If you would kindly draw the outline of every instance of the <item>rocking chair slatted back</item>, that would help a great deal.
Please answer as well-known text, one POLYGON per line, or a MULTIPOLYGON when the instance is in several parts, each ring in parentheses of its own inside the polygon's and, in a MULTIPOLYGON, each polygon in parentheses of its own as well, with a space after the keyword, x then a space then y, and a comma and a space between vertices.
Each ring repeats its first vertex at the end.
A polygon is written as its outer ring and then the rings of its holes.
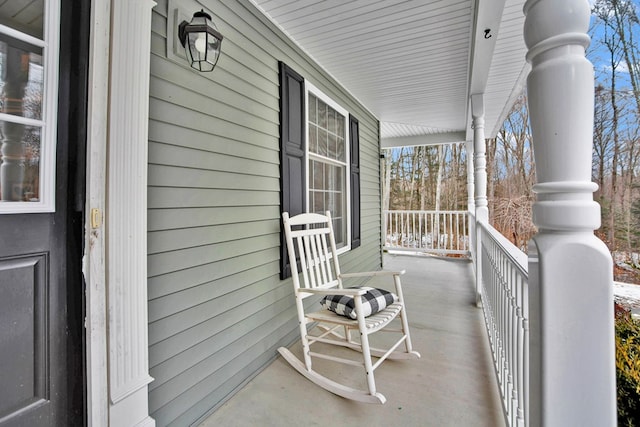
MULTIPOLYGON (((282 219, 291 227, 285 227, 285 231, 290 234, 291 239, 287 239, 287 244, 292 244, 295 248, 296 257, 299 263, 303 278, 302 285, 299 279, 298 263, 292 263, 292 277, 296 291, 304 292, 304 288, 316 288, 327 289, 341 286, 340 280, 338 279, 340 272, 337 260, 335 243, 331 229, 332 225, 329 213, 325 216, 314 214, 302 214, 292 220, 285 212, 282 219), (292 229, 293 227, 313 223, 314 228, 292 229)), ((294 247, 289 247, 289 253, 294 252, 294 247)))

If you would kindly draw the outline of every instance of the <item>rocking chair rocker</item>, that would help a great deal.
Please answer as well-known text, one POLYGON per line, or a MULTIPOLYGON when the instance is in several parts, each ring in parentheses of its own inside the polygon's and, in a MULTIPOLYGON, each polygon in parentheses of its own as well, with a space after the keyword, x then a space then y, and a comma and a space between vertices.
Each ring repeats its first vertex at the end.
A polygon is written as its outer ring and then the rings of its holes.
POLYGON ((386 359, 417 359, 421 355, 412 349, 400 278, 404 271, 395 272, 383 271, 341 274, 339 266, 330 212, 325 215, 310 213, 290 217, 286 211, 282 214, 288 253, 290 261, 304 358, 304 363, 285 347, 281 347, 277 350, 298 372, 317 385, 335 394, 345 398, 367 403, 385 403, 386 398, 376 390, 374 371, 386 359), (363 367, 368 386, 368 390, 359 390, 336 382, 312 369, 312 356, 336 362, 363 367), (395 295, 372 288, 343 288, 343 278, 360 278, 368 276, 392 276, 395 286, 395 295), (346 347, 363 353, 360 361, 312 351, 310 346, 316 343, 331 344, 346 347), (369 335, 378 332, 393 332, 401 336, 388 349, 370 348, 369 335), (304 298, 324 295, 323 304, 327 308, 314 312, 305 312, 304 298), (400 320, 400 327, 390 324, 397 316, 400 320), (298 263, 302 274, 303 283, 300 282, 298 263), (356 338, 352 337, 352 331, 358 331, 356 338), (368 312, 380 310, 367 316, 368 312), (372 356, 378 358, 373 364, 372 356), (317 328, 319 333, 311 334, 317 328), (402 343, 404 348, 399 350, 402 343))

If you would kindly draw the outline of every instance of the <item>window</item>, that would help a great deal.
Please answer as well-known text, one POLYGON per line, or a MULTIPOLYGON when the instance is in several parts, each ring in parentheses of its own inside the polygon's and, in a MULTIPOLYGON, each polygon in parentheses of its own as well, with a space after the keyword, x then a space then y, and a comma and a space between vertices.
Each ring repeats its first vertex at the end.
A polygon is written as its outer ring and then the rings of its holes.
POLYGON ((29 8, 15 9, 15 2, 4 2, 0 9, 0 213, 52 212, 55 208, 55 160, 57 97, 59 2, 52 0, 34 2, 29 8))
MULTIPOLYGON (((280 197, 281 212, 288 212, 292 216, 305 212, 331 212, 338 250, 344 252, 360 246, 360 199, 359 122, 342 107, 324 94, 287 65, 281 62, 280 67, 280 197)), ((283 228, 281 224, 280 245, 280 276, 283 280, 291 275, 283 228)))
POLYGON ((348 150, 349 144, 346 128, 348 113, 312 85, 307 82, 307 159, 308 183, 306 187, 308 204, 307 212, 323 213, 327 210, 331 212, 337 248, 349 248, 349 206, 347 202, 349 194, 348 150))

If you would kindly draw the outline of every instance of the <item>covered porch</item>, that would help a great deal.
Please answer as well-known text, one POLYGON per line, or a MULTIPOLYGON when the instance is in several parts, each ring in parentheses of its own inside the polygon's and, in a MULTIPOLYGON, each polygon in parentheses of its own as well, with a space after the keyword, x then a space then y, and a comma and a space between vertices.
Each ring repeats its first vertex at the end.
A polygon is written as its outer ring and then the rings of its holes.
MULTIPOLYGON (((414 346, 422 355, 421 359, 409 361, 386 361, 376 372, 379 388, 388 399, 386 405, 364 405, 341 398, 314 385, 290 367, 282 358, 278 357, 233 397, 202 422, 201 426, 243 426, 354 425, 383 426, 396 425, 455 426, 467 425, 497 427, 505 424, 496 377, 482 312, 475 304, 475 288, 472 264, 469 259, 385 254, 384 269, 407 271, 402 278, 414 346)), ((347 370, 335 364, 318 361, 313 364, 319 369, 340 369, 340 374, 347 382, 360 380, 361 372, 355 369, 347 370)), ((291 348, 300 356, 301 345, 298 340, 291 348)))
POLYGON ((324 10, 325 2, 256 1, 188 0, 184 10, 211 9, 225 36, 224 55, 214 74, 194 74, 171 57, 180 10, 173 1, 161 0, 144 26, 135 20, 155 2, 130 1, 101 2, 107 27, 113 26, 114 41, 103 35, 92 47, 105 66, 124 55, 131 40, 145 53, 96 77, 109 77, 90 108, 111 118, 95 131, 105 154, 90 164, 88 207, 110 219, 106 238, 97 219, 90 235, 88 263, 88 400, 90 425, 175 425, 270 425, 338 424, 343 425, 447 425, 609 425, 615 425, 615 375, 613 357, 612 262, 605 245, 592 234, 600 226, 600 206, 593 201, 591 175, 593 112, 593 68, 583 55, 588 44, 589 4, 586 0, 548 0, 381 2, 352 1, 324 10), (347 104, 359 119, 361 144, 348 168, 357 170, 362 209, 354 224, 363 225, 362 245, 342 255, 350 271, 379 264, 384 225, 380 189, 380 147, 465 143, 468 155, 466 239, 450 250, 468 252, 474 261, 433 258, 386 257, 385 269, 407 268, 405 282, 410 323, 421 359, 415 363, 386 362, 379 371, 379 386, 390 402, 380 407, 356 405, 313 386, 274 355, 276 346, 291 342, 295 321, 289 300, 291 285, 278 276, 281 164, 279 62, 295 63, 307 78, 347 104), (530 242, 528 257, 509 249, 488 225, 485 138, 494 134, 527 78, 537 164, 533 221, 540 231, 530 242), (134 74, 150 79, 150 96, 143 81, 136 95, 125 84, 134 74), (131 130, 119 125, 136 116, 130 110, 150 117, 131 130), (140 142, 133 162, 129 142, 134 130, 140 142), (135 229, 137 246, 131 243, 128 225, 135 229), (141 105, 118 108, 131 98, 141 105), (119 29, 131 31, 132 37, 121 36, 119 29))

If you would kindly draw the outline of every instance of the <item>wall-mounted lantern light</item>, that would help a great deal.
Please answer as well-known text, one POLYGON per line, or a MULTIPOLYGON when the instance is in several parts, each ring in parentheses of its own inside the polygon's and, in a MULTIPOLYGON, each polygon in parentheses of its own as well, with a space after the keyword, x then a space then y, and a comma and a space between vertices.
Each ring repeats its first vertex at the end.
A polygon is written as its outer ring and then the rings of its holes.
POLYGON ((223 37, 217 29, 211 19, 210 15, 202 10, 193 14, 191 22, 182 21, 179 25, 178 34, 182 46, 185 47, 187 58, 192 68, 202 72, 209 72, 213 70, 219 58, 221 45, 223 37))

